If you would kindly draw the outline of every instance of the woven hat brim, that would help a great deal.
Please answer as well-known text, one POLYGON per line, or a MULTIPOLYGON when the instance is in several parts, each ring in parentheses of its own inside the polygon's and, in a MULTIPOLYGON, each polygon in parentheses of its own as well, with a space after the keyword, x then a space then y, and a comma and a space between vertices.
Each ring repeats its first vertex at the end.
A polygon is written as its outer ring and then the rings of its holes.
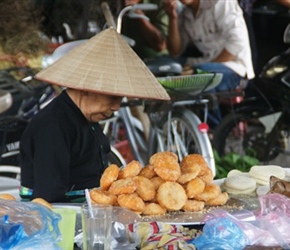
POLYGON ((77 46, 51 65, 37 73, 35 77, 40 80, 66 87, 78 89, 94 91, 112 95, 132 97, 147 99, 170 100, 169 95, 144 63, 132 49, 124 40, 120 34, 113 28, 108 28, 90 39, 86 42, 77 46))

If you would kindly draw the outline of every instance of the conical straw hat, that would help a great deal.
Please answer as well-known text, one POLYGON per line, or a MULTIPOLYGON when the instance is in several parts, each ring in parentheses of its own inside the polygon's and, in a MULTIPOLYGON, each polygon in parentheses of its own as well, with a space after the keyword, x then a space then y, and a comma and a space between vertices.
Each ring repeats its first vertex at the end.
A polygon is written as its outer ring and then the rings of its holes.
POLYGON ((99 33, 84 43, 77 46, 51 65, 37 73, 35 77, 40 80, 62 86, 76 89, 87 90, 112 95, 141 98, 144 99, 152 99, 169 100, 170 98, 166 91, 161 85, 143 62, 138 56, 124 40, 120 34, 113 28, 108 28, 99 33))

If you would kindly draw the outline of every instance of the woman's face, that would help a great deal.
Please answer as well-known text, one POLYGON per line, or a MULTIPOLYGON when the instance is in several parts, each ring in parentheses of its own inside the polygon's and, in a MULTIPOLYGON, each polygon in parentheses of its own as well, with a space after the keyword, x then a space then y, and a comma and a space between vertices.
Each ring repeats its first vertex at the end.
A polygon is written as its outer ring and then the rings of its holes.
POLYGON ((118 96, 113 96, 96 93, 90 92, 84 92, 84 93, 79 104, 79 108, 80 108, 82 112, 89 122, 97 122, 110 117, 112 114, 120 108, 120 104, 122 99, 122 97, 118 96))

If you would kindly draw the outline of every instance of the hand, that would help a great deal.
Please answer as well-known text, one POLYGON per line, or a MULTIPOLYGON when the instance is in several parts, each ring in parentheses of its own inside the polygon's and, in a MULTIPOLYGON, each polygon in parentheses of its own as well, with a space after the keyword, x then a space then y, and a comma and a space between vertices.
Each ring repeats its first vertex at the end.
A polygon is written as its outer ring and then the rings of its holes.
POLYGON ((125 0, 125 6, 128 6, 140 3, 140 0, 125 0))
POLYGON ((194 72, 193 68, 189 65, 184 65, 183 70, 181 74, 182 75, 190 75, 194 74, 194 72))
POLYGON ((177 9, 178 5, 177 0, 163 0, 163 4, 165 12, 166 12, 170 19, 171 18, 177 18, 178 14, 177 13, 177 9))
MULTIPOLYGON (((137 4, 142 3, 142 0, 125 0, 125 6, 129 6, 137 4)), ((139 14, 144 15, 144 12, 141 10, 137 9, 136 8, 135 13, 139 14)))

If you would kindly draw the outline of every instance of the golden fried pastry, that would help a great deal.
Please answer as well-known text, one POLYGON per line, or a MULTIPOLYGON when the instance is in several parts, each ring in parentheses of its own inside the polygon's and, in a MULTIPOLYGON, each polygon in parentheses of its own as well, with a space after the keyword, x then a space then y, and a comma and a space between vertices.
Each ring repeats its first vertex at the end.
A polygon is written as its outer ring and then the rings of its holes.
POLYGON ((100 188, 103 190, 108 190, 111 184, 116 180, 117 180, 120 170, 120 169, 117 165, 113 164, 112 164, 106 168, 102 175, 100 179, 100 188))
POLYGON ((142 169, 142 166, 140 162, 135 160, 132 161, 122 169, 119 173, 118 179, 122 179, 131 178, 138 175, 142 169))
POLYGON ((190 198, 195 198, 196 195, 200 194, 204 191, 206 183, 198 177, 195 178, 187 183, 188 184, 185 184, 184 188, 186 192, 187 197, 190 198))
POLYGON ((152 181, 147 178, 142 176, 135 176, 133 179, 135 180, 137 184, 137 188, 136 191, 139 196, 144 200, 142 201, 148 201, 152 200, 155 196, 156 192, 155 187, 152 181))
POLYGON ((131 194, 122 194, 118 196, 117 201, 120 206, 126 208, 135 212, 139 212, 139 213, 143 212, 144 208, 145 208, 145 204, 143 200, 135 193, 131 194))
POLYGON ((206 205, 213 206, 219 206, 223 205, 228 201, 229 197, 227 192, 223 192, 216 197, 212 199, 207 200, 205 203, 206 205))
POLYGON ((112 194, 107 191, 98 189, 96 189, 96 188, 89 191, 90 195, 92 202, 92 203, 103 204, 109 205, 113 205, 115 204, 117 200, 117 196, 112 194))
POLYGON ((201 201, 207 201, 216 198, 221 192, 221 190, 219 186, 214 184, 206 184, 204 191, 202 193, 195 195, 195 199, 201 201))
POLYGON ((178 182, 181 184, 184 184, 195 178, 200 173, 201 167, 195 160, 195 154, 190 154, 192 155, 185 156, 182 160, 180 164, 181 171, 181 175, 177 181, 178 182))
POLYGON ((143 176, 149 179, 151 179, 156 176, 156 174, 152 165, 149 164, 147 165, 143 168, 142 169, 139 174, 139 176, 143 176))
POLYGON ((145 207, 142 213, 144 215, 163 215, 165 214, 167 210, 159 205, 159 204, 153 202, 145 204, 145 207))
POLYGON ((214 177, 213 173, 211 169, 207 167, 207 168, 203 170, 203 174, 201 176, 199 173, 198 177, 203 180, 206 184, 208 184, 212 183, 214 177))
POLYGON ((166 181, 175 181, 181 176, 181 172, 179 164, 175 157, 171 156, 168 152, 160 152, 152 156, 150 159, 150 164, 152 164, 155 172, 156 174, 166 181), (154 156, 153 160, 151 160, 151 159, 154 156))
POLYGON ((122 179, 114 181, 111 185, 108 191, 112 194, 116 195, 125 194, 130 194, 135 192, 137 188, 137 183, 132 178, 128 178, 126 179, 122 179))
POLYGON ((159 152, 152 155, 149 160, 150 165, 155 165, 153 164, 157 161, 159 161, 160 157, 163 158, 169 157, 173 157, 177 163, 178 161, 178 157, 175 153, 167 151, 163 151, 165 152, 159 152))
POLYGON ((179 184, 180 183, 168 181, 160 185, 159 189, 157 191, 156 197, 159 204, 163 207, 170 211, 175 211, 179 210, 184 206, 187 199, 187 197, 185 191, 181 185, 179 184))
POLYGON ((42 198, 33 198, 35 199, 31 200, 31 202, 34 202, 42 205, 48 207, 46 208, 52 209, 53 208, 51 204, 42 198))
POLYGON ((200 168, 199 175, 203 175, 204 170, 208 168, 208 165, 205 160, 203 156, 199 154, 190 154, 182 159, 181 164, 182 166, 183 164, 183 168, 186 168, 187 166, 191 167, 193 164, 199 166, 200 168))
POLYGON ((0 199, 9 200, 16 200, 16 199, 13 195, 6 193, 2 193, 4 194, 0 194, 0 199))
POLYGON ((153 184, 155 188, 156 191, 160 186, 162 184, 166 181, 164 180, 160 177, 158 176, 156 176, 152 178, 151 181, 153 184))
POLYGON ((204 207, 205 206, 205 202, 203 201, 199 201, 192 199, 188 199, 185 204, 182 208, 183 211, 193 212, 197 211, 201 211, 204 207))

